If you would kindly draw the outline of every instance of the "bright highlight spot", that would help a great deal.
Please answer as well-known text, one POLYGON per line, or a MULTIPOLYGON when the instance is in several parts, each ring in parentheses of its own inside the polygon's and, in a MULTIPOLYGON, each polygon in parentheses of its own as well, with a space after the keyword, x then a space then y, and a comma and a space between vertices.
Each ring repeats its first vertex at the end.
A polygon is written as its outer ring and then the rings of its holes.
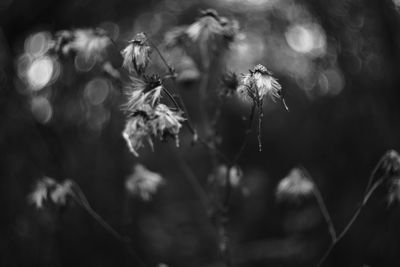
POLYGON ((33 61, 31 65, 28 67, 27 74, 27 78, 28 82, 33 90, 39 90, 46 86, 51 80, 53 75, 54 65, 52 59, 46 56, 45 57, 39 58, 33 61))
POLYGON ((87 100, 92 104, 95 105, 99 105, 103 103, 106 99, 110 91, 110 87, 108 82, 106 79, 100 78, 96 78, 92 80, 86 85, 86 86, 84 90, 84 95, 87 100))
POLYGON ((25 51, 31 55, 35 57, 38 57, 44 55, 47 51, 49 47, 49 43, 51 39, 50 35, 46 32, 39 32, 37 33, 32 35, 26 39, 25 44, 25 51))
POLYGON ((51 105, 47 98, 40 96, 32 98, 30 105, 31 103, 31 111, 36 120, 41 123, 44 124, 50 121, 51 118, 53 113, 53 110, 51 105))
POLYGON ((296 25, 290 27, 285 34, 286 40, 289 46, 295 51, 299 53, 308 53, 314 56, 320 56, 326 53, 326 38, 325 34, 323 30, 319 25, 312 23, 308 24, 296 25))
POLYGON ((336 95, 340 93, 343 90, 345 83, 344 77, 340 70, 338 69, 331 68, 326 70, 322 73, 320 75, 318 82, 321 92, 321 93, 329 95, 336 95))

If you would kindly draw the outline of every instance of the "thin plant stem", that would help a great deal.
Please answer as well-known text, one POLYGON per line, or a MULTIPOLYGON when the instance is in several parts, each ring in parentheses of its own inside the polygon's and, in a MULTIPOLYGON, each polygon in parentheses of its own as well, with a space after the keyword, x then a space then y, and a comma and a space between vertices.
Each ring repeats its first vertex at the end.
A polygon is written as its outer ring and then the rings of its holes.
POLYGON ((155 44, 149 39, 149 42, 152 47, 153 47, 160 58, 163 62, 163 63, 167 68, 171 76, 171 77, 175 78, 176 76, 176 75, 173 68, 170 66, 164 57, 161 52, 155 44))
MULTIPOLYGON (((190 123, 189 122, 188 127, 190 131, 197 139, 200 143, 208 149, 210 150, 214 150, 217 155, 223 160, 228 163, 232 162, 231 161, 224 153, 214 146, 211 145, 205 140, 200 136, 197 134, 196 130, 192 127, 190 123)), ((174 98, 172 94, 165 88, 163 88, 164 91, 171 100, 177 109, 181 109, 181 107, 174 98)))
MULTIPOLYGON (((223 160, 228 163, 230 163, 231 162, 227 156, 217 148, 214 146, 209 144, 209 142, 208 142, 198 135, 197 131, 193 125, 191 119, 190 119, 188 111, 184 102, 179 92, 179 90, 177 90, 177 96, 179 101, 179 105, 178 103, 175 99, 173 95, 165 88, 164 87, 164 92, 166 92, 167 96, 171 99, 175 106, 183 111, 186 115, 186 124, 194 139, 196 141, 198 140, 201 144, 207 148, 207 149, 212 150, 223 160)), ((176 86, 176 76, 173 69, 168 63, 156 45, 151 42, 150 43, 155 49, 157 53, 161 59, 163 63, 168 70, 170 74, 170 76, 175 84, 176 86)))
POLYGON ((132 257, 142 266, 147 266, 144 262, 139 256, 137 252, 133 249, 130 243, 131 242, 129 238, 125 237, 120 234, 105 221, 91 206, 88 201, 83 192, 77 183, 73 182, 74 189, 72 196, 75 200, 83 209, 87 211, 90 216, 96 221, 112 236, 124 244, 127 250, 132 257))
POLYGON ((333 242, 335 242, 337 238, 336 231, 333 223, 331 218, 324 201, 320 192, 316 184, 313 190, 313 193, 322 214, 327 224, 328 228, 332 241, 333 242))
POLYGON ((229 203, 231 192, 230 173, 231 169, 235 166, 243 153, 248 141, 248 137, 251 132, 252 127, 254 119, 255 109, 256 105, 254 103, 253 105, 250 114, 248 118, 248 125, 245 132, 245 136, 242 143, 234 157, 231 163, 228 165, 225 180, 225 195, 223 203, 223 209, 227 209, 229 205, 229 203))
MULTIPOLYGON (((167 69, 169 73, 170 77, 173 81, 176 86, 176 74, 173 69, 166 60, 162 53, 154 43, 150 41, 151 46, 154 48, 160 58, 167 69)), ((197 136, 197 132, 191 123, 188 112, 183 100, 178 91, 177 97, 178 97, 180 103, 180 107, 174 99, 174 104, 182 109, 186 115, 187 117, 187 125, 191 133, 195 136, 197 136)), ((173 98, 171 94, 169 95, 173 98)))
POLYGON ((380 177, 372 186, 372 183, 376 175, 378 169, 382 163, 384 159, 383 155, 378 162, 374 167, 369 177, 369 178, 362 202, 350 220, 345 227, 336 237, 324 254, 317 265, 317 267, 321 266, 322 264, 330 254, 333 249, 336 245, 344 236, 349 230, 355 221, 358 217, 362 209, 366 204, 372 194, 383 182, 385 177, 380 177))
POLYGON ((262 119, 264 115, 262 107, 262 103, 259 107, 258 124, 258 133, 257 135, 259 147, 259 152, 262 152, 262 146, 261 133, 262 119))
POLYGON ((172 153, 175 157, 179 167, 183 173, 185 178, 189 183, 192 187, 194 191, 202 203, 207 215, 208 215, 209 206, 209 202, 207 193, 206 192, 203 188, 196 176, 185 160, 182 157, 179 153, 172 153))
POLYGON ((248 137, 251 132, 252 126, 253 124, 256 105, 253 103, 248 119, 248 124, 245 132, 245 136, 242 143, 234 157, 231 163, 228 165, 225 180, 225 193, 224 198, 222 204, 222 216, 220 224, 221 229, 220 230, 220 236, 221 242, 225 242, 223 246, 225 248, 224 253, 224 258, 226 266, 228 267, 232 266, 232 262, 230 254, 229 240, 228 231, 228 224, 229 220, 228 219, 229 205, 232 192, 232 187, 230 179, 230 174, 231 170, 237 163, 243 153, 248 141, 248 137))
POLYGON ((338 234, 336 239, 331 244, 322 257, 316 266, 320 267, 330 254, 333 249, 337 244, 346 234, 354 223, 358 217, 362 210, 362 209, 366 204, 371 196, 378 187, 382 184, 384 180, 383 177, 382 177, 373 184, 369 190, 365 195, 363 198, 363 200, 356 211, 355 212, 352 217, 341 232, 338 234))
POLYGON ((245 132, 245 136, 241 145, 239 149, 234 157, 232 161, 232 166, 236 164, 240 158, 242 154, 243 153, 248 141, 248 137, 251 132, 252 127, 254 119, 256 105, 254 104, 253 104, 251 109, 250 114, 248 118, 248 124, 245 132))
POLYGON ((173 103, 178 110, 180 110, 180 106, 177 102, 172 94, 171 94, 167 88, 163 87, 163 91, 167 94, 168 97, 173 103))
MULTIPOLYGON (((206 110, 203 105, 205 105, 207 96, 207 88, 209 81, 209 68, 207 67, 204 71, 204 73, 201 78, 199 88, 198 90, 200 95, 200 99, 199 103, 200 107, 200 113, 202 120, 206 127, 209 127, 210 125, 210 120, 206 110)), ((209 129, 206 129, 206 132, 208 135, 207 130, 209 129)))
POLYGON ((329 212, 326 206, 325 202, 319 189, 317 185, 308 170, 302 166, 299 166, 302 170, 311 181, 314 184, 313 193, 319 208, 327 224, 329 233, 330 233, 332 243, 334 243, 335 242, 337 238, 337 234, 332 220, 329 212))
POLYGON ((365 191, 364 195, 366 195, 369 189, 372 184, 374 177, 375 177, 378 170, 378 169, 381 165, 384 160, 384 156, 386 155, 383 155, 378 162, 374 167, 374 168, 369 177, 368 183, 366 188, 365 191))

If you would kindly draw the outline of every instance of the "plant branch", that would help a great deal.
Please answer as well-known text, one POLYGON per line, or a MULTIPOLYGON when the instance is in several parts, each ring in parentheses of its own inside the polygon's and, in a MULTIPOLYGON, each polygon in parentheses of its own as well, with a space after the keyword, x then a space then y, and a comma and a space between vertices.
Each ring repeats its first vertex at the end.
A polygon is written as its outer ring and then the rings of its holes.
POLYGON ((366 204, 371 196, 378 187, 382 184, 384 180, 383 177, 382 177, 374 183, 366 194, 364 195, 363 200, 356 211, 355 212, 352 217, 342 231, 338 234, 336 239, 331 244, 320 260, 317 265, 317 267, 320 267, 330 254, 333 249, 337 244, 346 234, 354 223, 358 217, 362 210, 362 209, 366 204))
POLYGON ((308 170, 302 166, 300 166, 301 169, 312 182, 314 184, 313 193, 314 196, 316 200, 320 210, 327 224, 329 233, 330 233, 332 243, 334 243, 335 242, 337 238, 337 234, 332 220, 329 212, 326 206, 325 202, 319 189, 317 185, 308 170))
MULTIPOLYGON (((176 107, 177 108, 183 110, 183 111, 186 115, 187 119, 185 124, 186 124, 189 130, 193 136, 194 141, 198 141, 205 147, 210 150, 212 150, 223 160, 228 163, 230 163, 231 162, 227 156, 217 148, 216 147, 211 145, 205 140, 201 137, 200 137, 192 123, 187 109, 181 96, 179 92, 179 90, 177 90, 178 92, 177 96, 179 101, 179 105, 178 103, 175 99, 173 95, 165 88, 164 89, 164 93, 165 91, 167 95, 172 101, 176 107)), ((176 86, 176 77, 175 73, 173 69, 168 63, 165 59, 161 52, 154 43, 150 42, 150 43, 154 48, 165 66, 170 74, 170 76, 175 84, 176 86)))
POLYGON ((313 191, 313 193, 316 199, 317 203, 324 218, 327 224, 330 235, 331 235, 332 243, 336 241, 337 237, 336 231, 333 223, 331 218, 324 201, 320 192, 317 186, 315 184, 313 191))
POLYGON ((250 134, 252 129, 254 118, 256 105, 254 104, 253 103, 248 119, 248 124, 245 132, 245 136, 241 145, 239 149, 235 155, 232 161, 232 166, 236 164, 240 158, 242 154, 243 153, 248 141, 248 137, 250 134))
POLYGON ((375 177, 378 170, 378 169, 381 165, 384 160, 384 156, 386 155, 383 155, 378 162, 374 167, 374 168, 369 177, 368 183, 366 188, 365 191, 364 195, 366 195, 372 184, 374 177, 375 177))
POLYGON ((192 170, 188 165, 186 161, 183 159, 179 153, 172 153, 175 157, 179 167, 183 173, 185 178, 189 183, 192 187, 194 191, 202 203, 207 215, 208 215, 209 207, 209 201, 208 196, 192 170))
POLYGON ((129 238, 125 237, 120 234, 105 221, 91 206, 88 201, 83 192, 77 183, 73 182, 73 186, 74 190, 72 196, 79 205, 88 212, 89 215, 96 221, 111 235, 118 240, 123 243, 131 256, 136 259, 141 266, 146 266, 146 265, 136 252, 131 246, 130 242, 131 242, 129 238))

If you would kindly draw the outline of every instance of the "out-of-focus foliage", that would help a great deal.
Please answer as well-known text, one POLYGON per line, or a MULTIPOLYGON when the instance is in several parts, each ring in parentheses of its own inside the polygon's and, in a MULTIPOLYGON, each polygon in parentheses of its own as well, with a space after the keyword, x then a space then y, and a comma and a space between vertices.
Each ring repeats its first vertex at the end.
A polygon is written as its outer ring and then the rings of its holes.
MULTIPOLYGON (((213 8, 226 18, 237 20, 241 30, 228 52, 212 59, 216 71, 226 61, 226 69, 238 73, 247 73, 255 64, 262 64, 272 71, 284 89, 283 94, 291 111, 285 112, 281 104, 270 101, 265 104, 262 133, 263 151, 259 153, 256 137, 252 136, 241 160, 239 186, 233 190, 230 226, 234 263, 240 266, 308 266, 315 263, 329 242, 329 236, 315 202, 306 199, 300 203, 275 203, 275 189, 280 179, 286 176, 293 167, 300 163, 308 169, 324 195, 334 222, 339 228, 347 222, 362 195, 372 168, 383 152, 390 148, 400 149, 399 75, 400 63, 400 17, 398 1, 323 0, 305 1, 283 0, 223 0, 91 1, 61 1, 1 0, 0 6, 0 199, 3 208, 0 218, 0 265, 10 266, 27 265, 59 266, 82 265, 128 265, 133 263, 128 253, 83 211, 74 206, 35 210, 30 206, 27 198, 37 180, 44 176, 54 177, 58 182, 71 178, 79 183, 94 207, 110 224, 131 238, 134 247, 153 265, 163 262, 171 266, 217 266, 219 260, 213 230, 206 213, 189 183, 182 178, 185 174, 176 155, 182 156, 194 170, 203 185, 212 178, 218 180, 218 170, 214 174, 206 151, 198 146, 191 147, 189 133, 183 133, 180 149, 168 144, 156 145, 153 153, 149 147, 141 150, 141 162, 153 172, 162 174, 165 182, 147 203, 131 197, 125 186, 137 161, 129 151, 121 134, 125 126, 121 106, 124 102, 120 69, 123 63, 120 52, 137 33, 145 31, 155 43, 161 43, 167 59, 175 68, 182 93, 194 121, 199 121, 197 86, 204 66, 199 50, 189 54, 179 49, 167 49, 164 33, 176 27, 191 25, 202 9, 213 8), (63 47, 64 55, 53 53, 54 48, 64 44, 54 41, 71 38, 65 29, 79 37, 73 46, 63 47), (106 49, 93 58, 79 51, 96 51, 100 48, 106 49)), ((384 193, 379 191, 362 214, 350 233, 335 250, 326 263, 334 265, 400 265, 398 230, 400 211, 396 205, 397 194, 388 200, 393 203, 389 208, 384 193)), ((221 149, 229 155, 234 154, 244 135, 245 124, 241 119, 247 112, 247 103, 229 102, 223 105, 218 133, 222 138, 221 149)), ((219 87, 221 73, 211 72, 211 87, 219 87)), ((151 71, 163 72, 162 62, 155 58, 151 71)), ((393 183, 393 191, 398 192, 398 184, 393 183)))

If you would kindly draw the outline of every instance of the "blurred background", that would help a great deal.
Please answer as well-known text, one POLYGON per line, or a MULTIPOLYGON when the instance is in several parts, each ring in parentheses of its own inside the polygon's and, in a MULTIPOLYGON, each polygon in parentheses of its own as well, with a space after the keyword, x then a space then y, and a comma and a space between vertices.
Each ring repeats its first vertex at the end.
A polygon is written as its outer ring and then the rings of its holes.
MULTIPOLYGON (((277 203, 275 196, 276 184, 294 167, 300 164, 307 168, 320 188, 337 229, 342 229, 358 205, 373 167, 386 149, 400 149, 400 95, 398 89, 400 82, 400 1, 322 0, 299 1, 291 0, 164 0, 138 1, 116 0, 39 1, 27 0, 0 0, 0 204, 0 266, 69 266, 74 265, 111 266, 132 266, 136 264, 122 246, 78 206, 54 207, 38 210, 26 201, 36 181, 45 175, 58 180, 73 179, 80 185, 95 210, 113 227, 133 240, 133 245, 150 267, 162 263, 172 266, 222 266, 218 253, 214 229, 175 156, 179 152, 193 169, 201 184, 206 186, 211 167, 207 152, 200 146, 191 147, 188 130, 183 131, 179 150, 172 143, 156 143, 154 152, 149 148, 142 149, 138 159, 129 152, 121 134, 126 120, 119 107, 125 100, 113 71, 121 66, 119 51, 137 32, 146 31, 157 44, 161 42, 166 31, 176 26, 192 24, 203 9, 213 8, 226 18, 239 20, 241 35, 227 53, 216 60, 227 69, 243 74, 259 62, 268 67, 283 86, 289 112, 278 102, 265 102, 262 133, 263 151, 259 153, 256 135, 252 134, 243 156, 239 162, 244 174, 240 188, 235 189, 232 196, 229 225, 234 265, 239 266, 313 266, 329 245, 329 234, 315 201, 309 200, 294 205, 277 203), (59 30, 102 28, 115 43, 117 49, 110 51, 108 64, 100 66, 79 58, 57 58, 46 55, 53 34, 59 30), (134 165, 139 162, 163 176, 166 181, 151 201, 145 202, 127 195, 124 184, 134 165)), ((326 262, 326 266, 399 266, 400 232, 400 209, 397 205, 388 206, 383 192, 377 192, 350 232, 336 248, 326 262)), ((242 117, 248 114, 248 106, 233 100, 223 106, 221 123, 218 128, 222 137, 221 149, 232 157, 243 139, 245 126, 242 117)), ((184 99, 194 120, 198 120, 197 99, 198 76, 201 70, 195 58, 184 61, 172 55, 167 56, 176 66, 184 99)), ((216 88, 219 74, 217 70, 212 78, 216 88)))

